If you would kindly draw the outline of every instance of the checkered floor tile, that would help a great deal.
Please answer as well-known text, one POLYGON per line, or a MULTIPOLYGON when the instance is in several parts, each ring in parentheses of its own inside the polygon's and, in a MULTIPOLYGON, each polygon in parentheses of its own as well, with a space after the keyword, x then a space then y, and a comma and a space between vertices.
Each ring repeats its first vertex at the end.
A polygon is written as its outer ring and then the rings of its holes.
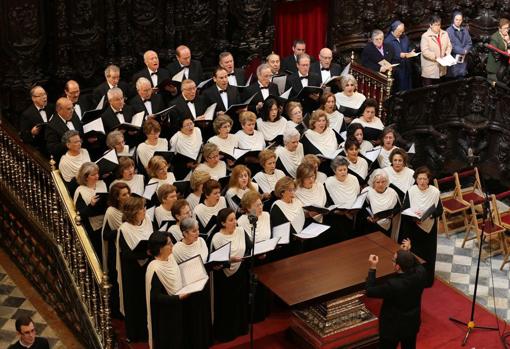
POLYGON ((18 316, 27 315, 31 317, 33 321, 38 335, 47 338, 50 344, 50 348, 65 348, 53 331, 46 322, 35 309, 31 303, 27 300, 6 273, 4 269, 0 265, 0 348, 6 348, 17 340, 17 334, 15 328, 15 320, 18 316))
MULTIPOLYGON (((474 240, 467 242, 464 248, 461 247, 464 236, 464 233, 459 233, 448 238, 444 235, 438 235, 438 241, 436 267, 436 276, 438 276, 458 289, 462 292, 472 297, 474 290, 474 283, 476 276, 476 270, 478 258, 478 245, 474 240)), ((502 271, 499 271, 503 258, 500 254, 491 258, 483 259, 480 264, 479 282, 477 292, 477 302, 503 319, 510 321, 510 292, 509 288, 510 268, 510 264, 506 264, 502 271)))

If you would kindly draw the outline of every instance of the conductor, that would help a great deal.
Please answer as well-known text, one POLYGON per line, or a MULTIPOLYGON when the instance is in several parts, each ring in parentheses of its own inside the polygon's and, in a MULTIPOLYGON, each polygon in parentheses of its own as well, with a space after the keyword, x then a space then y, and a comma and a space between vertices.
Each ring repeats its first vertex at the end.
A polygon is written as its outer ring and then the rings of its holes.
POLYGON ((368 260, 369 270, 366 285, 366 293, 368 297, 382 298, 383 302, 380 314, 379 328, 380 344, 379 349, 397 348, 399 342, 402 349, 416 349, 416 339, 420 328, 421 300, 423 290, 425 286, 426 276, 425 269, 418 262, 415 257, 410 251, 410 241, 405 239, 400 250, 395 253, 393 261, 396 275, 381 284, 376 284, 376 269, 379 259, 377 255, 370 255, 368 260))

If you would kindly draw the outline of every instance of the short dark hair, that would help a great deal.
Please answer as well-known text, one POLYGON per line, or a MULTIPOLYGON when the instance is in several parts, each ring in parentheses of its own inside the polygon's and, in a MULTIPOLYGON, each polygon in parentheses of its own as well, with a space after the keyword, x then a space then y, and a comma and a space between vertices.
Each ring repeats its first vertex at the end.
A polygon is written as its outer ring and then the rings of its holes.
POLYGON ((131 189, 130 188, 126 183, 122 182, 118 182, 111 186, 108 197, 108 205, 118 209, 120 209, 119 197, 121 190, 126 189, 128 189, 129 193, 131 193, 131 189))
POLYGON ((363 114, 366 109, 371 107, 375 109, 376 113, 378 109, 378 104, 376 100, 371 98, 367 98, 363 103, 359 109, 359 114, 360 116, 363 115, 363 114))
POLYGON ((398 250, 396 254, 397 254, 395 261, 395 263, 399 265, 400 269, 404 272, 406 272, 410 270, 416 266, 417 264, 417 260, 413 254, 413 253, 408 250, 398 250))
POLYGON ((429 180, 429 184, 432 177, 432 173, 428 167, 426 166, 421 166, 416 169, 413 176, 415 180, 416 180, 419 174, 426 174, 429 180))
POLYGON ((306 45, 305 41, 302 39, 296 39, 292 41, 294 42, 293 43, 292 46, 294 47, 299 44, 303 44, 306 45))
POLYGON ((151 234, 148 241, 148 251, 152 257, 157 257, 160 253, 161 248, 165 246, 167 243, 169 237, 171 240, 170 233, 165 232, 161 231, 156 231, 151 234))
POLYGON ((355 138, 349 138, 345 141, 344 146, 345 151, 349 150, 352 146, 356 146, 356 147, 358 150, 360 146, 359 144, 355 138))
POLYGON ((216 180, 212 179, 209 179, 204 183, 202 188, 203 192, 203 194, 205 197, 210 196, 214 189, 219 189, 221 192, 221 187, 220 183, 216 180))
POLYGON ((278 102, 275 98, 269 97, 264 101, 259 115, 260 115, 263 121, 270 121, 269 119, 269 115, 272 107, 275 105, 277 106, 277 115, 274 121, 276 121, 280 120, 281 116, 281 115, 278 102))
POLYGON ((441 23, 441 17, 435 14, 434 14, 430 16, 429 21, 429 25, 431 25, 435 23, 441 23))
POLYGON ((17 318, 15 322, 15 327, 17 332, 21 333, 21 326, 28 326, 34 321, 28 316, 21 316, 17 318))
POLYGON ((217 227, 221 229, 226 221, 229 215, 236 212, 232 209, 233 208, 227 207, 220 210, 217 215, 217 227))

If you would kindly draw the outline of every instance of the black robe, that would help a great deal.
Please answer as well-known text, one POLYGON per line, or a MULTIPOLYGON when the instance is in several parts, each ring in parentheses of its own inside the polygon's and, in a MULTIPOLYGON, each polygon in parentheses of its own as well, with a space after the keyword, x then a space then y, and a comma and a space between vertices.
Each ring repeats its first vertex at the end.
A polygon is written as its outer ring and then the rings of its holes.
POLYGON ((126 334, 127 338, 133 342, 146 341, 148 337, 147 330, 147 314, 145 296, 145 275, 147 267, 147 262, 141 266, 137 260, 143 260, 148 258, 147 253, 147 246, 146 242, 142 241, 132 251, 128 246, 121 232, 119 239, 120 259, 122 271, 122 281, 124 305, 126 334))
MULTIPOLYGON (((157 275, 157 273, 154 273, 151 283, 150 299, 152 332, 152 338, 153 344, 152 349, 175 349, 188 348, 184 346, 184 337, 183 332, 185 327, 182 320, 184 315, 183 308, 183 303, 177 295, 169 295, 157 275)), ((146 302, 141 299, 137 302, 146 304, 146 302)))
MULTIPOLYGON (((401 226, 399 236, 399 243, 408 237, 411 241, 411 251, 425 261, 424 267, 425 267, 427 276, 426 287, 432 287, 434 282, 435 266, 437 251, 437 220, 436 218, 441 216, 443 211, 443 207, 440 199, 438 201, 436 209, 431 215, 434 219, 434 224, 430 232, 423 231, 413 218, 402 214, 401 226)), ((403 206, 403 210, 404 210, 410 207, 410 202, 407 194, 403 206)))
MULTIPOLYGON (((242 262, 239 268, 234 274, 229 277, 226 276, 223 270, 214 270, 214 335, 217 340, 221 342, 231 341, 237 337, 248 333, 249 313, 248 293, 249 289, 249 276, 247 263, 242 262)), ((245 256, 250 252, 251 243, 245 233, 245 256)))

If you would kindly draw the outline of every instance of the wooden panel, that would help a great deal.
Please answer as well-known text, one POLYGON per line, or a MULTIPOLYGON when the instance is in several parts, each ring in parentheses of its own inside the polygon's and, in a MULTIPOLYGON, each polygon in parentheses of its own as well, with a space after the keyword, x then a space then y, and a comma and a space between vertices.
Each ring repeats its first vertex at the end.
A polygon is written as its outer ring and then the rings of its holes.
POLYGON ((271 263, 255 268, 259 281, 267 287, 288 305, 293 306, 335 295, 347 294, 362 287, 367 275, 367 262, 369 254, 377 254, 380 258, 377 272, 378 276, 383 277, 390 275, 394 272, 392 260, 394 253, 399 247, 395 242, 380 232, 376 232, 369 235, 360 237, 271 263))

